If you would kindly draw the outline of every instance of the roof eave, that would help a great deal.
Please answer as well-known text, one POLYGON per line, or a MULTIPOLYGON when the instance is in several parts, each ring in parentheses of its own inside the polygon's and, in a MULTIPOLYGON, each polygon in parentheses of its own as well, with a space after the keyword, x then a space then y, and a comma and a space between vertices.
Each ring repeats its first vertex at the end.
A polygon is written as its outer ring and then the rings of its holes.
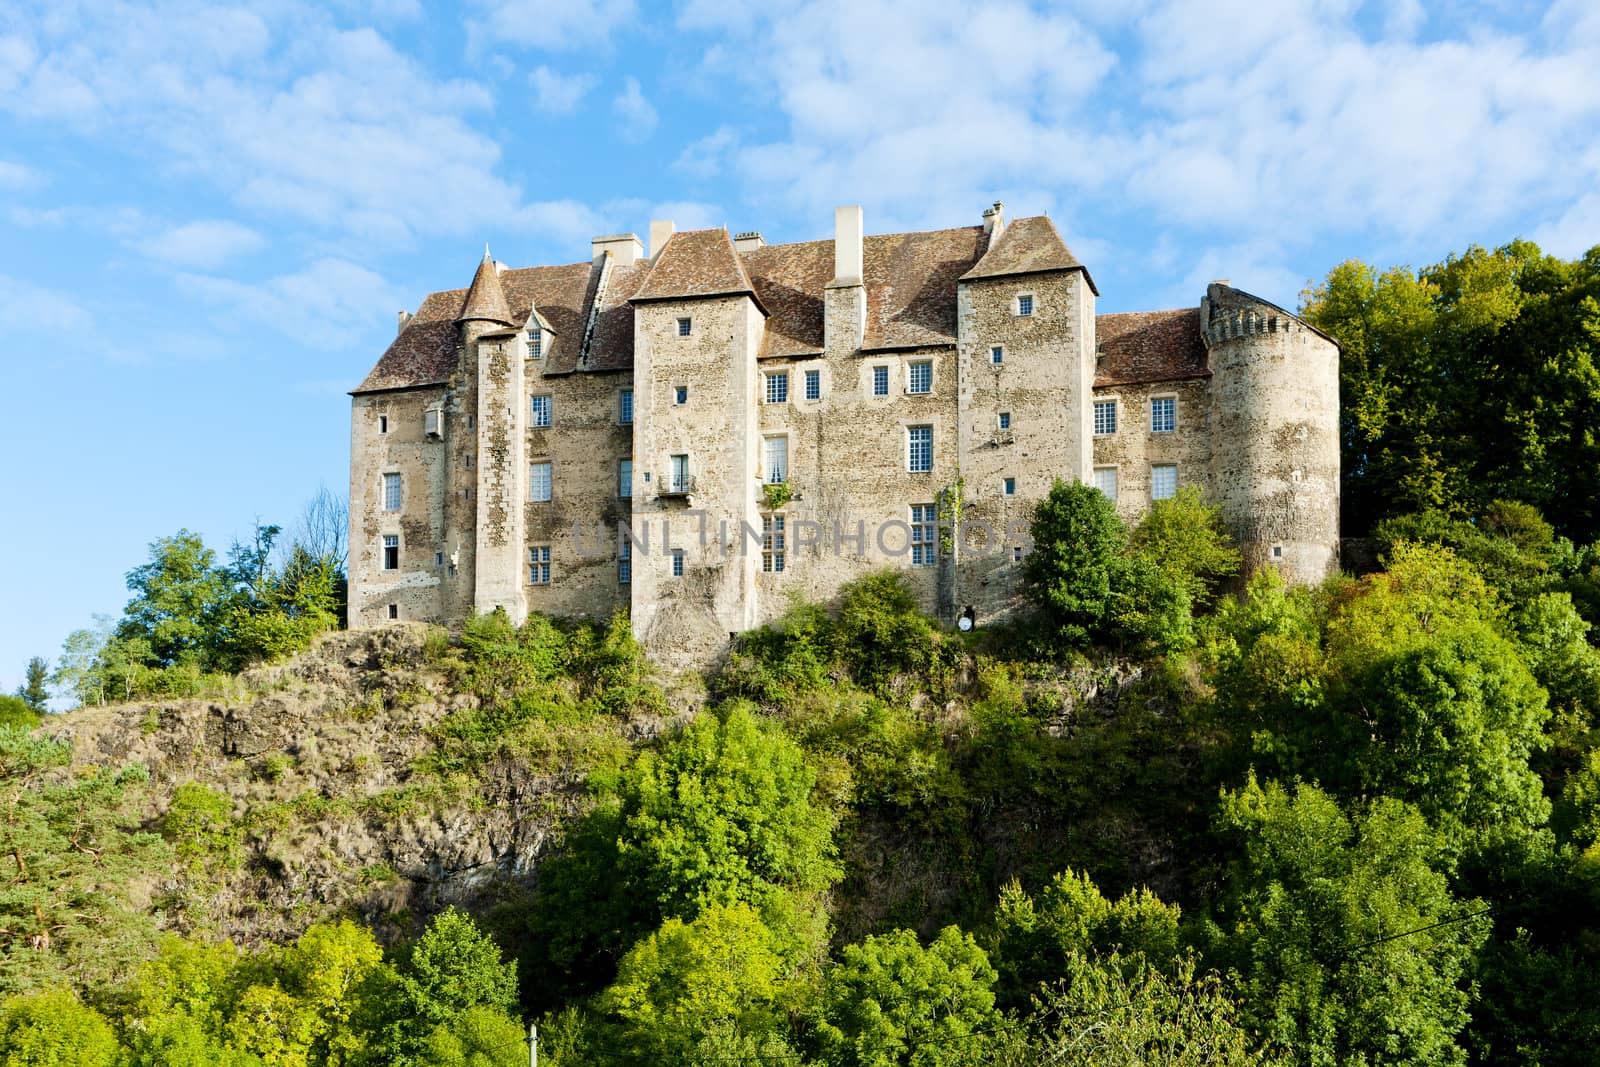
POLYGON ((1077 271, 1082 273, 1093 294, 1098 298, 1100 293, 1087 267, 1080 263, 1068 266, 1054 267, 976 274, 970 271, 957 279, 958 283, 991 280, 1012 277, 1021 277, 1053 273, 1077 271))

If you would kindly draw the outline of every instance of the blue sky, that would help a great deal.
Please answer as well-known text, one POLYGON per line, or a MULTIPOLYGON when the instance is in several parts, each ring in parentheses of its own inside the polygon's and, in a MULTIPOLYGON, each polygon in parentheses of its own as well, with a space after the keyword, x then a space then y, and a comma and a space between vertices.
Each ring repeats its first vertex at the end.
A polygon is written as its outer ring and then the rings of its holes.
POLYGON ((1570 257, 1600 241, 1600 5, 1336 0, 1096 0, 1058 5, 962 0, 648 4, 631 0, 481 0, 455 8, 409 0, 127 4, 24 3, 0 7, 0 323, 6 407, 0 426, 7 521, 0 525, 0 685, 14 687, 28 655, 54 656, 65 633, 124 605, 123 573, 144 560, 149 541, 187 526, 221 549, 260 520, 289 524, 319 484, 343 490, 347 480, 348 397, 394 332, 395 314, 431 290, 466 285, 486 240, 512 266, 585 260, 593 234, 646 230, 649 218, 762 231, 770 242, 828 237, 835 204, 863 203, 870 233, 975 223, 996 198, 1011 217, 1047 211, 1099 283, 1102 311, 1192 305, 1215 276, 1291 305, 1305 283, 1345 258, 1423 266, 1473 242, 1494 246, 1521 235, 1570 257))

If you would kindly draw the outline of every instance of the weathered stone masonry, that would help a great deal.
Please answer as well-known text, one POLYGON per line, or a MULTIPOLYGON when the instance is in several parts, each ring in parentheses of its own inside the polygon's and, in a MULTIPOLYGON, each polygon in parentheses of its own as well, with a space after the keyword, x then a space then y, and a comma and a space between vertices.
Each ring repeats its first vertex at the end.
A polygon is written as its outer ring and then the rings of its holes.
POLYGON ((373 626, 393 618, 452 621, 499 607, 519 621, 530 612, 604 617, 628 607, 636 632, 658 658, 708 663, 732 634, 782 614, 793 595, 825 600, 850 579, 882 565, 902 567, 927 608, 948 619, 968 608, 989 619, 1016 608, 1020 530, 1055 478, 1092 481, 1114 492, 1119 512, 1132 521, 1171 485, 1197 485, 1217 502, 1252 566, 1278 566, 1293 581, 1319 580, 1338 564, 1337 346, 1288 311, 1217 281, 1195 309, 1097 315, 1095 283, 1044 216, 1006 223, 998 203, 976 227, 867 237, 859 208, 838 209, 834 239, 768 247, 758 234, 673 230, 671 223, 651 223, 649 255, 632 234, 595 238, 589 262, 513 270, 484 257, 469 288, 430 294, 352 397, 351 625, 373 626), (938 539, 928 524, 941 500, 959 500, 964 536, 938 539), (385 476, 399 476, 398 500, 385 498, 385 476))

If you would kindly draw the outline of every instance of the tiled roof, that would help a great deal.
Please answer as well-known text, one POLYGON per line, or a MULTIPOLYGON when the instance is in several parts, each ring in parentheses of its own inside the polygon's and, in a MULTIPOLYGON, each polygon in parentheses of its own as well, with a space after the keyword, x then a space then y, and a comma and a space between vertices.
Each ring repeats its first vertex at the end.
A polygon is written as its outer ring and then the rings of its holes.
MULTIPOLYGON (((585 262, 560 266, 510 269, 499 272, 497 284, 507 311, 503 321, 512 326, 526 322, 534 306, 556 336, 547 357, 554 364, 576 364, 599 274, 596 265, 585 262)), ((354 393, 416 387, 444 383, 456 367, 457 323, 465 309, 468 290, 456 289, 430 294, 354 393)), ((628 359, 631 365, 631 327, 628 359)))
POLYGON ((1203 377, 1210 375, 1198 308, 1096 315, 1095 323, 1098 361, 1095 388, 1203 377))
POLYGON ((963 281, 1039 272, 1072 269, 1086 269, 1067 247, 1047 215, 1017 219, 1003 229, 999 238, 971 270, 961 277, 963 281))
POLYGON ((824 287, 832 279, 834 264, 832 239, 797 243, 765 246, 743 254, 742 258, 758 298, 769 314, 760 358, 813 355, 823 352, 824 287))
POLYGON ((867 292, 867 317, 862 348, 871 349, 954 344, 957 339, 957 280, 982 257, 987 238, 980 226, 922 232, 871 236, 864 239, 864 280, 867 292))
POLYGON ((639 301, 715 296, 754 292, 753 286, 725 228, 675 233, 656 256, 652 266, 633 299, 639 301))
POLYGON ((500 283, 500 270, 490 257, 486 248, 485 255, 478 267, 457 320, 459 321, 487 320, 508 326, 515 325, 500 283))
MULTIPOLYGON (((631 370, 633 363, 633 309, 630 302, 649 272, 651 264, 649 260, 639 260, 630 264, 613 266, 600 295, 600 301, 589 346, 588 370, 603 371, 631 370)), ((576 355, 568 356, 565 350, 559 362, 546 367, 546 374, 559 373, 576 369, 576 355)))

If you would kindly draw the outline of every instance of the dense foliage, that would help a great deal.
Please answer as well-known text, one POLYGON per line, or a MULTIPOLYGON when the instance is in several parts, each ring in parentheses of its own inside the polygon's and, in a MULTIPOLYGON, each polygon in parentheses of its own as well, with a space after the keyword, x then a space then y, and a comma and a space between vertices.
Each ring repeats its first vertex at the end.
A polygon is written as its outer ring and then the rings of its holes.
POLYGON ((1340 342, 1344 533, 1365 536, 1384 517, 1438 508, 1456 517, 1474 514, 1495 499, 1523 500, 1551 516, 1560 532, 1586 543, 1600 535, 1600 444, 1592 430, 1600 421, 1600 247, 1570 263, 1544 254, 1533 243, 1519 240, 1492 251, 1476 247, 1418 272, 1399 267, 1382 270, 1354 260, 1340 265, 1303 295, 1305 316, 1340 342))

